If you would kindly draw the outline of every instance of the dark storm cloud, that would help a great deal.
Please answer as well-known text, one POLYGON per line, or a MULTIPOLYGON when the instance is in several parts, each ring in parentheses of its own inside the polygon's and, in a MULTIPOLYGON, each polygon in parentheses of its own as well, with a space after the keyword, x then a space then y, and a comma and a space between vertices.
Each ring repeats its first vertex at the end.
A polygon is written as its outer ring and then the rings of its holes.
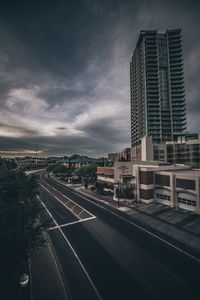
POLYGON ((7 5, 1 13, 1 18, 14 36, 18 40, 22 43, 29 58, 30 68, 42 67, 55 75, 55 74, 69 77, 70 73, 81 73, 84 66, 86 66, 94 49, 94 42, 97 49, 107 52, 103 44, 108 39, 103 33, 106 28, 106 17, 97 19, 95 14, 90 10, 86 1, 58 1, 56 4, 55 1, 27 2, 16 2, 16 6, 11 8, 7 5))
POLYGON ((25 136, 30 135, 37 135, 39 132, 35 130, 28 129, 23 127, 15 126, 0 122, 0 130, 2 130, 6 132, 10 132, 8 131, 19 133, 25 136))
POLYGON ((51 108, 56 105, 58 104, 62 104, 65 102, 67 102, 73 104, 75 100, 76 101, 80 101, 78 100, 82 97, 84 97, 90 94, 90 89, 82 89, 78 90, 75 86, 73 90, 72 87, 68 86, 49 86, 45 88, 44 88, 37 94, 39 98, 45 99, 48 104, 49 104, 49 108, 51 108))
POLYGON ((77 127, 77 129, 79 129, 86 133, 92 138, 102 138, 102 143, 110 143, 110 139, 112 136, 112 140, 116 143, 126 143, 129 138, 130 133, 129 131, 129 127, 127 123, 123 124, 120 123, 119 120, 109 117, 106 118, 102 116, 102 118, 93 120, 92 121, 77 127))
POLYGON ((129 83, 129 63, 140 29, 156 29, 164 31, 168 28, 181 27, 183 31, 185 78, 189 130, 200 132, 200 126, 198 121, 200 109, 199 101, 200 63, 199 1, 149 1, 89 0, 77 1, 63 0, 55 1, 45 1, 8 1, 1 6, 0 19, 0 119, 3 124, 9 124, 10 128, 1 127, 0 144, 0 150, 33 149, 37 147, 50 152, 84 152, 91 151, 98 154, 116 150, 123 146, 129 146, 130 140, 129 83), (6 135, 7 130, 10 135, 6 135))
POLYGON ((67 128, 65 127, 58 127, 57 129, 61 130, 65 130, 67 128))
MULTIPOLYGON (((47 136, 45 137, 37 137, 29 138, 31 137, 21 138, 3 138, 5 137, 0 138, 1 147, 1 151, 8 151, 11 149, 17 152, 28 150, 34 151, 39 149, 39 150, 48 154, 52 153, 56 154, 60 154, 69 153, 67 154, 79 153, 85 155, 89 154, 94 156, 98 153, 107 153, 108 144, 102 143, 102 140, 91 137, 87 137, 87 138, 79 136, 80 137, 75 137, 71 136, 63 138, 63 136, 51 137, 47 136)), ((110 143, 109 146, 110 151, 114 151, 115 147, 114 143, 110 143)))

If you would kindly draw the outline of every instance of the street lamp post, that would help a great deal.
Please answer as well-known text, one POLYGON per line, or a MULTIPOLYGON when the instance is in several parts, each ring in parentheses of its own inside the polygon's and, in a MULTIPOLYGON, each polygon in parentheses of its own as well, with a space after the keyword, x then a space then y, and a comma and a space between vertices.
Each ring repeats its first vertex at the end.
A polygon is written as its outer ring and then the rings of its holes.
POLYGON ((118 195, 117 193, 118 201, 118 208, 120 206, 119 197, 119 187, 120 183, 118 179, 118 195))

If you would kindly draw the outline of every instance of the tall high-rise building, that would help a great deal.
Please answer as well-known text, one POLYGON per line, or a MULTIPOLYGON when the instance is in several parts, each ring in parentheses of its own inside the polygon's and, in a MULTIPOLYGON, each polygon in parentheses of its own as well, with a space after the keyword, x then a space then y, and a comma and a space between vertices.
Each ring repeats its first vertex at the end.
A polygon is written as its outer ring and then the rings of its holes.
POLYGON ((173 134, 186 131, 186 109, 185 104, 184 81, 183 59, 181 33, 180 29, 174 30, 168 30, 164 33, 160 33, 155 30, 147 30, 141 31, 132 58, 130 65, 130 83, 131 105, 131 137, 132 147, 139 145, 142 137, 147 136, 151 136, 154 143, 163 143, 173 140, 173 134))

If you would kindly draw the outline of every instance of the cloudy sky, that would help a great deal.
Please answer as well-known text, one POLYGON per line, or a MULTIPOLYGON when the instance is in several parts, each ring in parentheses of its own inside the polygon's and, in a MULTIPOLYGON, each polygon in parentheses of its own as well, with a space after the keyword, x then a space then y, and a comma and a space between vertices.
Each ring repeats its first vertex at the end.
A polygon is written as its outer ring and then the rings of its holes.
POLYGON ((167 28, 182 28, 183 34, 185 79, 188 119, 188 130, 200 133, 199 111, 200 77, 200 6, 199 1, 192 0, 188 1, 114 0, 71 0, 16 1, 12 0, 1 4, 0 15, 0 151, 25 151, 38 150, 53 154, 68 154, 77 153, 92 156, 100 156, 130 145, 129 63, 140 29, 157 29, 164 32, 167 28))

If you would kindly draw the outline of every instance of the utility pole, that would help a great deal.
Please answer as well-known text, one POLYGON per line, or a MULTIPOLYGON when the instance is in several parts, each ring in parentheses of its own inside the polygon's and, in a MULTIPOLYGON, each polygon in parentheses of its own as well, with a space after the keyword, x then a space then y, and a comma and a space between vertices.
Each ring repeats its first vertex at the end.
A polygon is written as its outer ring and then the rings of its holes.
POLYGON ((37 160, 37 151, 35 152, 36 154, 36 160, 35 161, 37 166, 38 161, 37 160))
POLYGON ((119 192, 120 190, 119 189, 120 183, 118 179, 118 196, 117 194, 118 200, 118 208, 120 206, 119 197, 119 192))

